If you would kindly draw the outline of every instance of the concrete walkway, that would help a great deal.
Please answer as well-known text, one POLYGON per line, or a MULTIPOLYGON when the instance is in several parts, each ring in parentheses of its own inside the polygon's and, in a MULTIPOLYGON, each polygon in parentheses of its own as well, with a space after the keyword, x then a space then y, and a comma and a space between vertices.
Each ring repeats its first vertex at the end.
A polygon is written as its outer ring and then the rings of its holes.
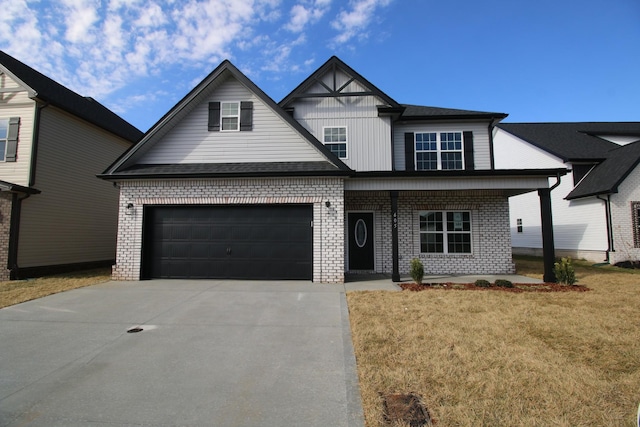
POLYGON ((302 282, 163 281, 113 282, 61 293, 0 310, 0 426, 281 426, 364 426, 348 317, 344 286, 302 282), (129 329, 140 326, 143 332, 127 333, 129 329))

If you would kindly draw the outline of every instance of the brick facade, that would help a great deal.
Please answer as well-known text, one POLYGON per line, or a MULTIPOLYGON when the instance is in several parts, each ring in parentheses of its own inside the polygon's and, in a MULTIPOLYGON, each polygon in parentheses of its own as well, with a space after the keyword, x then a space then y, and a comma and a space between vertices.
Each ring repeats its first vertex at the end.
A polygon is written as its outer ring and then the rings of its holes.
MULTIPOLYGON (((423 191, 400 191, 398 201, 399 257, 399 270, 402 275, 408 275, 410 260, 416 257, 421 259, 424 265, 426 274, 511 274, 515 272, 515 267, 512 261, 508 198, 491 191, 423 191), (419 244, 419 212, 425 210, 463 210, 471 212, 472 230, 472 253, 461 255, 421 254, 419 244)), ((347 192, 345 197, 346 211, 374 211, 375 259, 375 272, 392 273, 391 205, 389 193, 384 191, 364 191, 362 192, 347 192)), ((345 245, 345 257, 348 256, 348 245, 345 245)))
POLYGON ((112 275, 114 280, 139 280, 142 254, 143 209, 145 205, 193 205, 197 204, 216 205, 243 204, 312 204, 314 221, 313 238, 313 255, 314 259, 313 282, 342 283, 344 280, 344 231, 343 227, 344 209, 344 199, 343 182, 342 178, 266 178, 252 179, 241 179, 161 180, 127 181, 120 183, 119 217, 116 262, 112 275), (133 204, 132 212, 127 212, 128 203, 133 204), (330 201, 330 208, 325 205, 326 201, 330 201))
POLYGON ((628 176, 618 188, 618 193, 611 196, 611 214, 614 251, 609 253, 609 262, 612 264, 623 261, 635 261, 640 260, 640 247, 635 247, 634 236, 634 225, 632 208, 633 202, 640 202, 640 167, 636 167, 628 176))
POLYGON ((0 280, 10 280, 10 270, 7 268, 9 251, 9 243, 11 223, 12 201, 13 194, 8 192, 0 192, 0 280))

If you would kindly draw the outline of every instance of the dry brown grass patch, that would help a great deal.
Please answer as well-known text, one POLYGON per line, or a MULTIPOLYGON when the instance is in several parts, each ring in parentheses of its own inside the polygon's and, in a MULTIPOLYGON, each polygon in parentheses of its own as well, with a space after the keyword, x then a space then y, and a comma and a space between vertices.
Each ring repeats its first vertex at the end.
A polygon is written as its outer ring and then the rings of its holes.
POLYGON ((0 282, 0 308, 5 307, 60 292, 101 283, 110 280, 110 274, 109 269, 105 268, 63 274, 33 279, 25 280, 6 281, 0 282))
MULTIPOLYGON (((591 292, 549 293, 456 292, 437 290, 427 292, 348 292, 349 309, 366 420, 369 427, 385 425, 379 393, 411 391, 421 395, 433 418, 442 426, 472 425, 477 426, 607 426, 634 425, 640 394, 640 275, 625 270, 610 268, 594 268, 576 262, 578 282, 591 288, 591 292)), ((526 260, 527 268, 538 270, 527 274, 541 274, 541 261, 526 260)))

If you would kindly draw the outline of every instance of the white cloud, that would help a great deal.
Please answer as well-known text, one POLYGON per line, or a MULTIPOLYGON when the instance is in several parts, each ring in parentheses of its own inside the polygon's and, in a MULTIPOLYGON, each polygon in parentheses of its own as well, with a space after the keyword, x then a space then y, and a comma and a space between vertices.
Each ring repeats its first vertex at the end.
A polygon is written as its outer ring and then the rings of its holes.
POLYGON ((67 29, 65 36, 66 40, 75 43, 94 43, 94 35, 92 31, 93 24, 97 22, 99 18, 97 9, 99 5, 98 1, 86 0, 62 0, 61 4, 64 8, 65 22, 67 29))
POLYGON ((377 9, 389 5, 392 0, 358 0, 356 1, 350 1, 350 9, 341 11, 338 15, 335 21, 331 24, 334 29, 338 30, 339 34, 333 40, 338 44, 342 44, 347 42, 356 36, 362 37, 366 37, 366 30, 370 23, 375 18, 377 9))
POLYGON ((293 6, 290 12, 290 21, 283 27, 292 32, 297 33, 302 32, 308 23, 314 23, 321 19, 323 15, 327 12, 331 3, 331 0, 316 0, 314 3, 298 4, 293 6))

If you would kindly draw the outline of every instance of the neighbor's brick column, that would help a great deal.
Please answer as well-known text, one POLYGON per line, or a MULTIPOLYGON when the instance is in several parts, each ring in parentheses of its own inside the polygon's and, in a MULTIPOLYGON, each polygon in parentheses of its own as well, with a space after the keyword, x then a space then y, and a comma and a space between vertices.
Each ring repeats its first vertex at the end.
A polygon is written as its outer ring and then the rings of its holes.
POLYGON ((7 267, 9 248, 9 241, 11 221, 12 194, 7 192, 0 192, 0 280, 9 280, 10 276, 10 271, 7 267))
POLYGON ((116 261, 112 274, 114 280, 139 280, 142 250, 143 209, 144 205, 186 205, 273 204, 312 204, 314 225, 313 234, 313 254, 314 258, 313 275, 313 282, 343 283, 344 279, 344 232, 343 228, 344 206, 344 187, 342 178, 270 178, 248 179, 157 180, 121 182, 119 208, 119 216, 116 261), (135 211, 131 214, 126 214, 127 203, 133 203, 135 211), (332 205, 328 208, 324 205, 327 200, 332 205))

